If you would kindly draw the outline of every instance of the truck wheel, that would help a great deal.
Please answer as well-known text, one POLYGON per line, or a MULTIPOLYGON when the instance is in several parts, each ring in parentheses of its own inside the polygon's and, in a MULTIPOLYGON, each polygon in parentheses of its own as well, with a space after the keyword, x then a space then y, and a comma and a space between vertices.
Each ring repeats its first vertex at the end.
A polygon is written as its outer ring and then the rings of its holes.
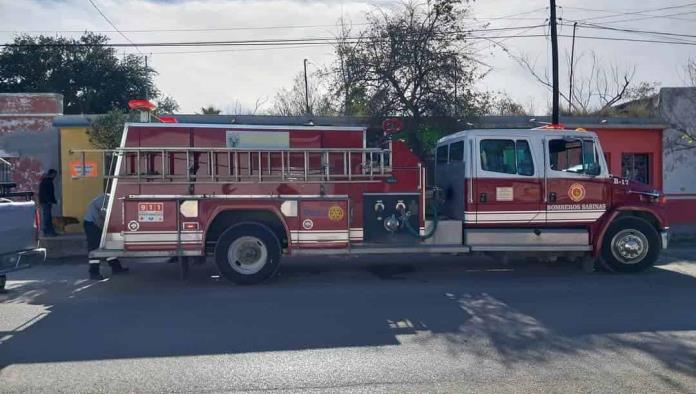
POLYGON ((279 267, 280 257, 280 244, 277 237, 266 225, 250 222, 238 224, 226 230, 219 238, 215 248, 215 260, 219 270, 225 278, 238 284, 255 284, 267 279, 274 275, 279 267))
POLYGON ((655 228, 645 220, 634 217, 625 217, 617 220, 610 225, 604 237, 601 254, 602 260, 610 271, 625 273, 633 273, 643 271, 652 266, 658 258, 660 247, 659 235, 655 228))

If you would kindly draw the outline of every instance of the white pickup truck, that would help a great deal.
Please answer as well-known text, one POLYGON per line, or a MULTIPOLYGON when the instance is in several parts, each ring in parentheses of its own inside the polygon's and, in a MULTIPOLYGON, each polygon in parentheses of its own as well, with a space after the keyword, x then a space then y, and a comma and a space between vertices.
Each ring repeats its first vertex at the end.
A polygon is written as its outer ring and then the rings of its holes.
MULTIPOLYGON (((28 268, 33 264, 43 262, 46 255, 46 250, 38 247, 38 227, 39 223, 35 203, 30 200, 31 192, 9 192, 13 185, 6 179, 0 179, 0 293, 5 292, 6 274, 13 271, 28 268), (24 199, 27 201, 15 201, 18 199, 24 199)), ((1 161, 0 166, 1 168, 7 162, 1 161)), ((0 168, 1 175, 8 175, 0 168)))

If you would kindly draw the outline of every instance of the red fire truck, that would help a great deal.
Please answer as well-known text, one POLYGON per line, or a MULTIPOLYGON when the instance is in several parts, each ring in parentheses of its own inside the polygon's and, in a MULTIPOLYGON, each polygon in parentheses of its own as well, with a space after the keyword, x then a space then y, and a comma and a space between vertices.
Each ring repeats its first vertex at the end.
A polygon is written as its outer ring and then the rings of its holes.
MULTIPOLYGON (((664 195, 645 186, 610 175, 596 134, 559 128, 523 130, 467 130, 442 138, 437 145, 434 188, 427 188, 426 169, 402 141, 386 136, 376 147, 367 147, 365 127, 295 126, 224 124, 135 123, 125 127, 120 148, 102 153, 115 157, 113 169, 106 175, 110 181, 106 222, 100 246, 91 257, 178 257, 180 261, 212 255, 222 275, 236 283, 255 283, 275 275, 282 255, 372 254, 499 252, 594 259, 617 272, 638 272, 651 266, 668 243, 668 227, 663 215, 664 195)), ((387 122, 387 131, 393 131, 394 123, 387 122)))

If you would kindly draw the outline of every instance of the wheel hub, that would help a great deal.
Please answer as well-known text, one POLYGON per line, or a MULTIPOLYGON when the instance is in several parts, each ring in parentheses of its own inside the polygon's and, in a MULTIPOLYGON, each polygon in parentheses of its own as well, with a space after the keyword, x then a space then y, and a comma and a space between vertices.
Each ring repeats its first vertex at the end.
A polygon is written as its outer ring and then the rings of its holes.
POLYGON ((251 236, 244 236, 237 239, 231 243, 228 252, 228 262, 233 269, 240 273, 249 275, 259 272, 267 262, 268 252, 265 244, 258 238, 251 236))
POLYGON ((615 258, 626 264, 634 264, 639 262, 647 255, 648 249, 648 242, 646 237, 641 233, 634 230, 622 230, 613 237, 612 242, 612 252, 615 258))

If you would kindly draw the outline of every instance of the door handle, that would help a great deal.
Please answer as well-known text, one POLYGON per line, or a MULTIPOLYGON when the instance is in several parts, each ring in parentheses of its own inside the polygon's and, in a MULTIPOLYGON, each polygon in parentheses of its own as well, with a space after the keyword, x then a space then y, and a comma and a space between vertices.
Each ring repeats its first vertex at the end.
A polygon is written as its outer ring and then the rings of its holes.
POLYGON ((484 193, 480 193, 480 202, 483 203, 487 202, 487 193, 483 192, 484 193))
POLYGON ((556 192, 550 192, 549 195, 549 202, 551 203, 555 203, 557 198, 556 192))

